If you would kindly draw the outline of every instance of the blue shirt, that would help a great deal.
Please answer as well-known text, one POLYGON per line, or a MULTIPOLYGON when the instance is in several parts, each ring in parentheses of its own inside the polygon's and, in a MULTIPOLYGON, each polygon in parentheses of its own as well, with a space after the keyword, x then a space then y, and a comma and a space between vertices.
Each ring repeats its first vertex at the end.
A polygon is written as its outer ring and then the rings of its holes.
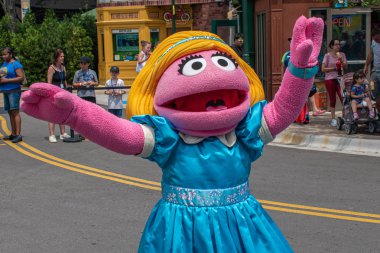
MULTIPOLYGON (((4 77, 7 78, 16 78, 17 76, 16 70, 19 69, 23 69, 23 68, 22 64, 19 61, 15 60, 17 61, 6 63, 8 62, 4 62, 1 67, 1 68, 6 67, 7 69, 7 75, 4 77)), ((10 82, 8 83, 1 83, 0 86, 0 90, 13 90, 20 89, 21 87, 21 83, 16 83, 10 82)))
POLYGON ((290 51, 287 51, 282 57, 282 61, 285 67, 286 68, 287 68, 289 63, 290 57, 290 51))
MULTIPOLYGON (((87 71, 79 70, 75 73, 73 80, 73 83, 86 82, 92 81, 97 83, 98 81, 98 79, 95 71, 88 69, 87 71)), ((80 97, 95 97, 95 90, 93 89, 89 89, 91 90, 78 90, 77 95, 80 97)), ((93 86, 90 87, 93 88, 93 86)))

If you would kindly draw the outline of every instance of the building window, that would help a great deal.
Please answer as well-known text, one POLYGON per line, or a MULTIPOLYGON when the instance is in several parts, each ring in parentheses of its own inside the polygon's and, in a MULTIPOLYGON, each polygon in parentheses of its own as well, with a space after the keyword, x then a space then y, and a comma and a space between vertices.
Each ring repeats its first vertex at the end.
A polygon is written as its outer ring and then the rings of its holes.
POLYGON ((267 79, 267 50, 266 46, 267 42, 266 37, 266 15, 265 13, 261 13, 256 16, 256 26, 257 50, 256 67, 257 73, 262 83, 264 90, 265 94, 268 94, 267 79))
POLYGON ((139 51, 139 33, 138 29, 124 29, 122 30, 112 30, 113 48, 113 55, 114 61, 132 61, 137 60, 137 58, 139 51))
POLYGON ((151 46, 151 47, 152 52, 157 46, 159 42, 159 29, 150 29, 151 46))

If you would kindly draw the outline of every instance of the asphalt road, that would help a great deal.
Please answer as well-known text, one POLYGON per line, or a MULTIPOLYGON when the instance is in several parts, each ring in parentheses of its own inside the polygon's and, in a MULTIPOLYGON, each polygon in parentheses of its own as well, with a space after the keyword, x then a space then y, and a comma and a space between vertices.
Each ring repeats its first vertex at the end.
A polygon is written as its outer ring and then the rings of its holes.
MULTIPOLYGON (((24 142, 15 145, 0 141, 0 253, 48 252, 136 252, 140 236, 151 209, 160 197, 159 184, 161 175, 160 170, 155 164, 132 156, 128 157, 113 153, 88 141, 77 143, 63 143, 51 144, 47 142, 48 124, 22 115, 24 142)), ((379 236, 380 232, 380 179, 379 158, 283 148, 267 146, 262 158, 253 165, 250 181, 251 192, 258 198, 279 226, 296 252, 318 253, 323 252, 380 252, 379 236)), ((7 129, 3 120, 0 133, 5 134, 7 129)), ((8 119, 6 115, 0 113, 0 119, 8 119)))

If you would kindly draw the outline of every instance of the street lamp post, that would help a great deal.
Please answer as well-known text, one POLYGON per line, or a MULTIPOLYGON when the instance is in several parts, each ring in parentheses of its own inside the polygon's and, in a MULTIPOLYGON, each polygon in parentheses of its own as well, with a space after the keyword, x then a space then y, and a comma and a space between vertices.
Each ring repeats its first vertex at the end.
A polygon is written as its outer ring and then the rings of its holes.
POLYGON ((172 33, 173 35, 176 31, 176 21, 175 14, 176 16, 175 11, 175 0, 172 0, 172 6, 171 4, 172 12, 172 33))

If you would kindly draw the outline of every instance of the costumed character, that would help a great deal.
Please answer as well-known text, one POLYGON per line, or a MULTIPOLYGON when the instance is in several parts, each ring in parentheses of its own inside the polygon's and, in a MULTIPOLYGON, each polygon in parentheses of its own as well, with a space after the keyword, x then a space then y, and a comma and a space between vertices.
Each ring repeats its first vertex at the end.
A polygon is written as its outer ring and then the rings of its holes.
POLYGON ((24 93, 22 109, 31 116, 56 123, 68 125, 92 141, 112 150, 127 155, 139 155, 157 163, 162 169, 162 198, 154 208, 148 220, 140 243, 139 252, 282 252, 292 252, 291 248, 279 229, 259 203, 249 192, 248 180, 252 162, 261 156, 264 144, 268 143, 280 132, 293 122, 307 98, 317 70, 317 59, 320 49, 324 24, 321 19, 300 17, 295 24, 291 46, 292 58, 279 90, 271 103, 265 103, 262 85, 254 71, 226 44, 217 36, 208 32, 192 31, 175 33, 159 44, 133 84, 128 98, 127 115, 132 121, 120 119, 100 108, 56 87, 42 84, 33 84, 29 91, 24 93))

